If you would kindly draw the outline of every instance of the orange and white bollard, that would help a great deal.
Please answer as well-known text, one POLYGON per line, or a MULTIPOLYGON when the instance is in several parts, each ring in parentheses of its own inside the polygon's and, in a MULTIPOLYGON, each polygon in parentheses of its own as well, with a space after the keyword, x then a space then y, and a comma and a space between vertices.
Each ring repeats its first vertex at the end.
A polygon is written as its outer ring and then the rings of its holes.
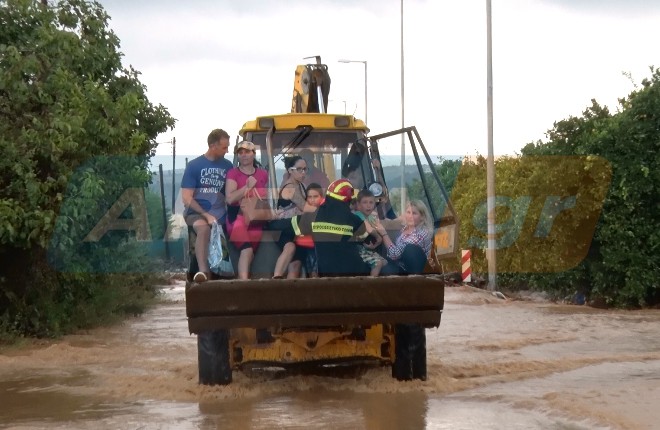
POLYGON ((471 261, 471 250, 462 250, 462 256, 461 260, 462 268, 462 283, 471 282, 471 269, 470 265, 471 261))

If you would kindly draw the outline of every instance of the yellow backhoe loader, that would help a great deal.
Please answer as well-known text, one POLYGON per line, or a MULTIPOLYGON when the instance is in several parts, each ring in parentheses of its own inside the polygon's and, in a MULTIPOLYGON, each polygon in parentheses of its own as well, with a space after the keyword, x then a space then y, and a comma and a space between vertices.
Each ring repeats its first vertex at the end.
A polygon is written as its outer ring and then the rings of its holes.
MULTIPOLYGON (((351 180, 356 187, 370 189, 380 202, 377 208, 381 219, 394 218, 401 209, 396 202, 403 192, 393 178, 389 177, 379 150, 379 142, 402 134, 408 143, 405 150, 415 158, 415 167, 407 166, 407 175, 417 179, 422 186, 424 199, 431 210, 435 230, 434 245, 423 275, 372 277, 366 276, 287 279, 271 279, 276 259, 281 252, 276 242, 278 232, 266 230, 251 267, 251 280, 217 279, 198 284, 191 280, 197 269, 194 249, 190 249, 191 264, 186 291, 186 308, 190 332, 198 336, 199 381, 203 384, 229 384, 232 379, 232 371, 260 368, 288 368, 302 365, 329 368, 356 363, 373 362, 390 366, 395 360, 395 328, 397 324, 416 323, 428 328, 439 326, 444 302, 444 282, 440 272, 440 260, 454 257, 458 242, 458 218, 415 126, 368 137, 369 130, 364 122, 351 116, 326 113, 330 81, 326 66, 317 58, 317 63, 297 66, 291 113, 262 116, 245 123, 239 133, 242 139, 252 141, 257 147, 257 160, 268 170, 273 204, 283 172, 283 156, 305 153, 311 163, 331 181, 346 175, 349 165, 353 176, 351 180), (259 328, 268 328, 268 340, 258 337, 259 328)), ((232 262, 239 260, 237 250, 230 249, 232 262)), ((399 233, 400 225, 388 233, 394 237, 399 233)))

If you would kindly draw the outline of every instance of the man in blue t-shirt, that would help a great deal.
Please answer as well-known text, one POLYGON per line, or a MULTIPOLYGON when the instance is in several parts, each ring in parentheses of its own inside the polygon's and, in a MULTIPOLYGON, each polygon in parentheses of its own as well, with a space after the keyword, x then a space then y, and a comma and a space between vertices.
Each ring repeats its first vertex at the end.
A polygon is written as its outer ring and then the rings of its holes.
POLYGON ((227 171, 233 167, 231 162, 224 158, 229 146, 229 134, 221 129, 214 129, 207 138, 208 149, 205 154, 194 159, 188 163, 185 169, 181 183, 182 199, 185 207, 184 216, 187 224, 192 226, 196 233, 195 252, 199 270, 194 276, 194 282, 205 282, 209 277, 208 256, 211 226, 216 220, 220 225, 224 224, 226 214, 225 193, 225 183, 227 171))

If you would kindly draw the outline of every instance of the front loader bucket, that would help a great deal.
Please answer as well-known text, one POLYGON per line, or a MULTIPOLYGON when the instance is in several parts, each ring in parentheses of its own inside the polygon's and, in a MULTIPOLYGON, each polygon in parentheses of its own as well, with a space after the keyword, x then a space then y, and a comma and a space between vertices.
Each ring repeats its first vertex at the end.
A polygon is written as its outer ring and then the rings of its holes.
POLYGON ((367 277, 340 277, 289 279, 221 280, 189 285, 186 291, 186 308, 190 332, 197 334, 203 331, 236 328, 285 327, 312 328, 352 325, 419 323, 426 327, 435 327, 439 325, 444 302, 444 280, 438 275, 412 275, 408 276, 367 277))

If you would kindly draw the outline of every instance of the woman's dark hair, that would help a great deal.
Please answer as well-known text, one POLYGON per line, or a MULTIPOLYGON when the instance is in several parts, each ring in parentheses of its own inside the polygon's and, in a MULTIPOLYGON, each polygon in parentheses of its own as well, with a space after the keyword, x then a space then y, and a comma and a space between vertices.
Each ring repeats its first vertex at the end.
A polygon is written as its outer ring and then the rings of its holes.
POLYGON ((301 156, 295 155, 296 156, 285 157, 284 160, 284 165, 287 170, 293 167, 294 167, 295 163, 300 160, 304 160, 301 156))

